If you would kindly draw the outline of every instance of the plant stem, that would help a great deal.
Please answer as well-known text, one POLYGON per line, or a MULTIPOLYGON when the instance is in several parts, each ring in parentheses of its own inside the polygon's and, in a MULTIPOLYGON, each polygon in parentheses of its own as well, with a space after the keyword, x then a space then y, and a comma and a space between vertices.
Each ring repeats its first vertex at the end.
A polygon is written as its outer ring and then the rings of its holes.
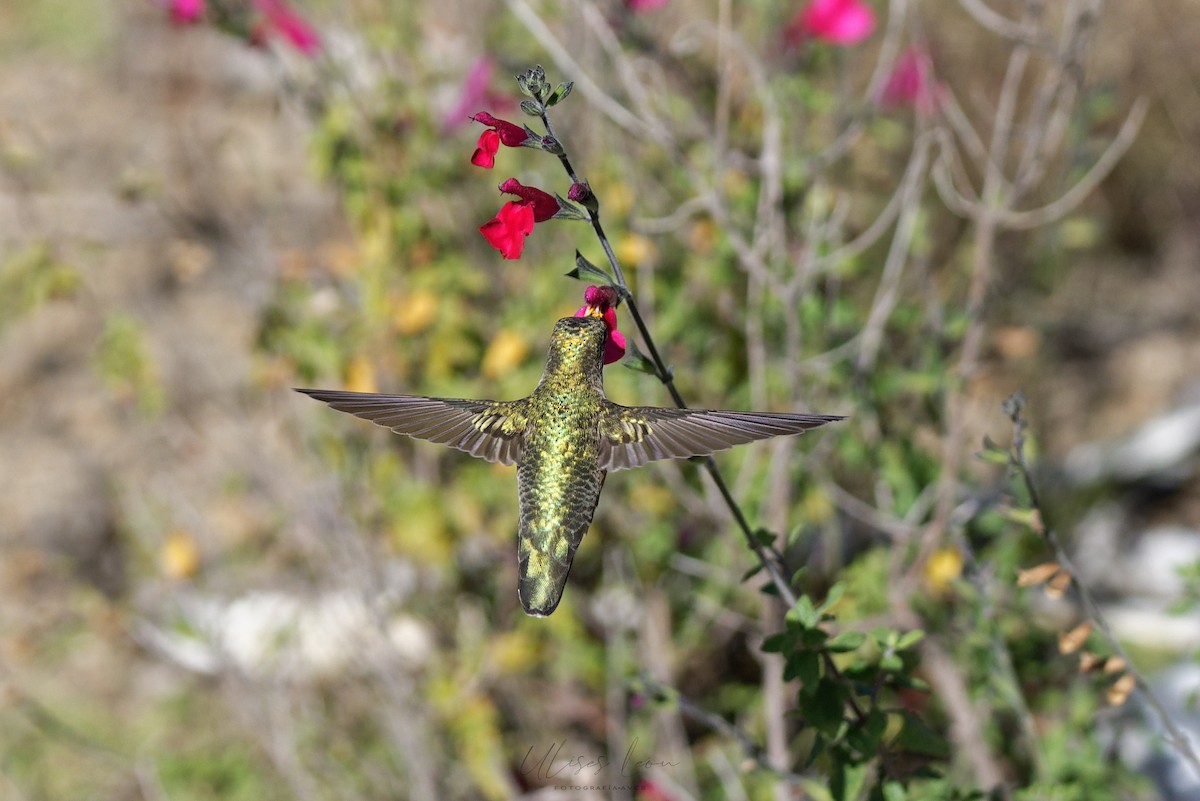
MULTIPOLYGON (((613 249, 600 220, 599 212, 588 209, 589 219, 612 269, 615 279, 645 346, 658 378, 665 386, 677 407, 683 409, 688 408, 674 382, 672 371, 667 367, 641 314, 613 249)), ((778 566, 758 540, 743 511, 733 496, 714 458, 706 455, 701 463, 709 474, 752 550, 763 566, 780 596, 790 608, 796 604, 797 597, 779 570, 778 566)), ((573 183, 581 183, 564 148, 557 157, 573 183)), ((562 140, 556 135, 547 114, 543 111, 541 118, 548 134, 561 144, 562 140)))

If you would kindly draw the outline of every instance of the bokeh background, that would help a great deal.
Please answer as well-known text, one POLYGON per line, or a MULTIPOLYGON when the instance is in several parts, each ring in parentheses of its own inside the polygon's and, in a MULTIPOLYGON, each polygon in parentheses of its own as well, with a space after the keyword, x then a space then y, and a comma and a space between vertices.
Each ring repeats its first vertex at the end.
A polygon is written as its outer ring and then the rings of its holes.
MULTIPOLYGON (((194 25, 172 21, 170 3, 0 0, 0 799, 799 798, 750 760, 740 741, 687 713, 698 708, 734 724, 821 798, 822 762, 809 763, 792 682, 760 644, 782 625, 782 610, 742 575, 756 564, 709 481, 685 462, 612 475, 558 613, 527 620, 516 601, 515 471, 393 436, 290 392, 292 385, 510 399, 535 386, 552 321, 580 306, 584 285, 566 278, 576 247, 597 264, 604 256, 584 224, 540 223, 519 261, 503 261, 475 231, 503 202, 493 187, 508 176, 567 195, 557 161, 533 150, 503 150, 492 173, 470 166, 479 110, 520 121, 514 75, 536 63, 577 87, 555 118, 557 131, 600 200, 609 234, 684 396, 695 406, 849 413, 850 422, 795 441, 750 447, 719 457, 735 493, 816 598, 843 581, 834 628, 924 628, 939 648, 904 666, 933 689, 902 700, 943 745, 925 753, 950 780, 910 786, 914 799, 999 781, 1019 798, 1200 798, 1200 785, 1140 714, 1141 699, 1110 705, 1104 676, 1085 675, 1058 637, 1082 620, 1079 603, 1017 585, 1017 570, 1055 557, 1020 514, 1005 467, 976 459, 984 434, 1006 447, 1013 428, 1000 403, 1022 389, 1044 510, 1117 633, 1177 721, 1192 721, 1200 631, 1193 608, 1200 555, 1200 309, 1200 18, 1186 1, 1046 4, 955 2, 875 2, 876 32, 852 47, 780 34, 804 4, 672 1, 650 10, 614 2, 315 2, 298 7, 321 37, 309 54, 278 37, 252 45, 218 2, 194 25), (987 148, 1016 43, 996 20, 1028 20, 1028 66, 1013 90, 1015 121, 1001 172, 1038 171, 988 184, 998 198, 1020 185, 1019 211, 1051 204, 1083 179, 1088 190, 1043 219, 975 216, 948 192, 988 182, 987 148), (882 94, 897 58, 918 54, 917 93, 882 94), (648 684, 673 688, 684 701, 656 698, 648 684), (1055 141, 1025 159, 1049 129, 1055 141)), ((670 404, 654 377, 609 366, 608 395, 621 403, 670 404)))

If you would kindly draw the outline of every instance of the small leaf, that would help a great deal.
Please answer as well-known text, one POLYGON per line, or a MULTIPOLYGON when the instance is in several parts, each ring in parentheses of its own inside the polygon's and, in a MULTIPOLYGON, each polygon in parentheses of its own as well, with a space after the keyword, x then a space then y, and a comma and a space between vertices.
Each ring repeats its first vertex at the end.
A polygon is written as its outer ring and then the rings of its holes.
POLYGON ((845 584, 842 582, 836 582, 829 590, 825 599, 816 610, 822 613, 837 604, 845 592, 845 584))
POLYGON ((832 794, 829 788, 815 779, 801 779, 800 786, 807 795, 814 801, 838 801, 832 794))
POLYGON ((819 681, 807 699, 801 698, 800 711, 806 720, 819 731, 827 736, 834 737, 844 721, 844 707, 846 691, 843 686, 827 678, 819 681))
POLYGON ((903 712, 904 724, 896 739, 896 745, 902 749, 923 755, 940 758, 944 758, 948 753, 947 741, 920 718, 909 712, 903 712))
POLYGON ((820 661, 819 654, 814 651, 797 651, 789 655, 785 663, 784 678, 787 682, 797 678, 801 683, 801 690, 803 694, 810 695, 819 687, 820 669, 820 661))
POLYGON ((576 250, 576 267, 565 275, 572 278, 590 283, 596 283, 608 286, 614 286, 614 282, 611 276, 604 270, 591 263, 576 250))
POLYGON ((520 107, 523 112, 529 116, 540 117, 543 112, 540 104, 532 100, 521 100, 520 107))
POLYGON ((819 623, 819 617, 810 597, 802 594, 794 606, 788 610, 785 619, 790 628, 794 625, 802 629, 812 629, 819 623))
MULTIPOLYGON (((658 377, 658 372, 655 364, 639 350, 632 338, 627 338, 626 346, 627 350, 626 356, 622 362, 622 367, 658 377)), ((753 571, 757 573, 763 566, 760 562, 753 571)), ((742 581, 754 574, 749 573, 742 581)))
POLYGON ((925 632, 918 629, 907 632, 900 637, 896 644, 896 650, 903 651, 912 647, 922 640, 925 636, 925 632))
POLYGON ((1085 621, 1069 631, 1060 634, 1058 638, 1058 646, 1061 654, 1068 655, 1078 651, 1086 642, 1093 629, 1091 622, 1085 621))
POLYGON ((553 219, 566 220, 587 220, 589 217, 586 211, 555 193, 554 197, 558 204, 559 210, 553 217, 553 219))
POLYGON ((882 786, 882 791, 883 801, 907 801, 909 796, 903 785, 897 781, 887 781, 882 786))
POLYGON ((983 450, 977 454, 978 458, 989 463, 1001 465, 1006 465, 1011 461, 1011 456, 1008 450, 999 446, 988 437, 984 435, 983 442, 983 450))
POLYGON ((1048 581, 1062 570, 1061 566, 1056 562, 1045 562, 1029 569, 1018 570, 1017 581, 1017 586, 1022 588, 1039 585, 1048 581))
POLYGON ((861 632, 855 631, 842 631, 828 641, 826 646, 828 650, 837 653, 855 651, 865 643, 866 639, 866 635, 861 632))
POLYGON ((777 633, 764 639, 761 646, 762 651, 770 653, 781 653, 783 650, 786 636, 782 633, 777 633))
POLYGON ((546 107, 553 107, 568 97, 573 88, 573 82, 568 81, 558 85, 555 90, 547 100, 546 107))
POLYGON ((774 533, 764 528, 758 528, 753 532, 753 536, 759 544, 765 547, 772 547, 777 537, 774 533))

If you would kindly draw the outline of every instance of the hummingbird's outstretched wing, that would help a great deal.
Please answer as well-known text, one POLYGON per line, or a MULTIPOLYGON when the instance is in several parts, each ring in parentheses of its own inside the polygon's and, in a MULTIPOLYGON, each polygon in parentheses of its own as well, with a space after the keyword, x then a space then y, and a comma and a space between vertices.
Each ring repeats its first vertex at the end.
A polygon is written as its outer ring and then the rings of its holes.
POLYGON ((297 389, 301 393, 322 401, 337 410, 349 413, 401 434, 449 446, 486 460, 512 466, 520 457, 527 420, 525 399, 504 402, 487 400, 451 399, 401 395, 388 395, 327 390, 297 389))
POLYGON ((606 401, 600 421, 600 468, 611 471, 638 467, 650 461, 706 455, 741 444, 776 436, 797 434, 845 418, 841 416, 678 409, 653 407, 627 407, 606 401))

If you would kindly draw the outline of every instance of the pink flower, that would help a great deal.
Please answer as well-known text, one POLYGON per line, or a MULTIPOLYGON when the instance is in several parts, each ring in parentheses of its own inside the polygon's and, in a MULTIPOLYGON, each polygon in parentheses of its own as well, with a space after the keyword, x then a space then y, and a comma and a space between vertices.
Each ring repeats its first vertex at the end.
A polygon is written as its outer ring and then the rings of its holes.
POLYGON ((669 0, 625 0, 625 4, 627 8, 635 13, 639 13, 655 9, 664 6, 669 0))
POLYGON ((501 144, 511 147, 521 147, 528 137, 528 133, 521 126, 495 117, 485 112, 478 112, 471 119, 489 127, 480 136, 475 150, 471 158, 471 163, 489 170, 494 166, 495 156, 501 144))
POLYGON ((625 354, 627 342, 625 336, 618 330, 615 308, 618 298, 616 290, 611 287, 589 286, 585 292, 585 305, 576 311, 575 317, 595 316, 604 320, 608 328, 608 335, 605 342, 604 364, 609 364, 620 360, 625 354))
POLYGON ((673 801, 673 796, 657 783, 650 779, 642 779, 637 786, 637 801, 673 801))
POLYGON ((510 107, 514 104, 510 98, 490 90, 489 85, 494 73, 494 64, 488 56, 480 56, 471 66, 464 81, 457 101, 444 115, 441 126, 443 133, 454 131, 472 119, 470 111, 481 106, 501 106, 510 107))
POLYGON ((205 0, 167 0, 163 5, 167 6, 172 22, 182 25, 197 23, 205 11, 205 0))
POLYGON ((785 30, 785 39, 792 44, 798 44, 808 38, 814 38, 834 45, 849 46, 862 42, 873 32, 876 22, 874 11, 862 0, 813 0, 789 22, 785 30))
POLYGON ((879 96, 879 104, 885 108, 913 107, 919 114, 931 114, 936 106, 938 89, 932 74, 932 64, 928 53, 915 47, 907 49, 896 62, 879 96))
POLYGON ((321 49, 320 37, 311 25, 282 0, 254 0, 254 5, 264 19, 251 34, 252 43, 260 43, 274 33, 285 39, 304 55, 311 56, 321 49))
POLYGON ((519 200, 505 203, 498 212, 497 216, 480 227, 479 231, 489 243, 500 252, 505 259, 519 259, 523 251, 524 240, 532 231, 535 223, 551 219, 559 210, 558 201, 551 195, 537 188, 523 186, 513 177, 498 186, 501 192, 518 196, 519 200))

